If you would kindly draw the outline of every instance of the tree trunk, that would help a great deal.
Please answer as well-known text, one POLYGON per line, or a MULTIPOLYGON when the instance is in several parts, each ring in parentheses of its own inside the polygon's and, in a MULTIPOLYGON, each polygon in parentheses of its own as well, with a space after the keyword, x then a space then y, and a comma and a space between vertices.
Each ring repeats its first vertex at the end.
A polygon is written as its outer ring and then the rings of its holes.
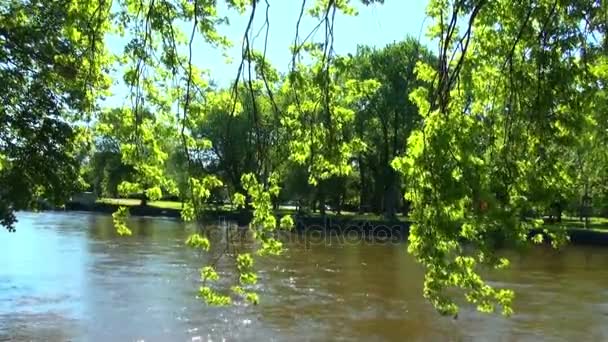
POLYGON ((323 190, 323 186, 325 185, 321 181, 317 190, 317 194, 316 198, 318 205, 319 211, 322 216, 325 216, 326 214, 325 206, 326 202, 325 198, 325 194, 323 190))
POLYGON ((341 192, 339 196, 338 197, 335 210, 337 215, 340 215, 341 213, 342 207, 345 200, 346 194, 346 187, 347 186, 343 187, 341 192))
POLYGON ((386 168, 387 181, 386 181, 384 197, 384 217, 387 219, 394 219, 396 215, 397 197, 398 188, 397 179, 395 172, 390 165, 387 165, 386 168))
POLYGON ((326 214, 325 204, 325 200, 324 195, 321 195, 320 199, 319 197, 319 206, 320 214, 323 216, 327 215, 326 214))
POLYGON ((581 212, 581 222, 584 216, 584 227, 586 230, 589 226, 590 206, 591 208, 589 194, 588 183, 586 182, 584 186, 584 194, 582 199, 581 212))
POLYGON ((359 213, 364 213, 366 212, 365 208, 367 205, 367 200, 366 196, 367 190, 367 184, 361 155, 360 154, 358 158, 359 168, 360 182, 359 205, 359 213))
POLYGON ((409 214, 410 208, 410 202, 402 198, 402 213, 406 218, 409 214))

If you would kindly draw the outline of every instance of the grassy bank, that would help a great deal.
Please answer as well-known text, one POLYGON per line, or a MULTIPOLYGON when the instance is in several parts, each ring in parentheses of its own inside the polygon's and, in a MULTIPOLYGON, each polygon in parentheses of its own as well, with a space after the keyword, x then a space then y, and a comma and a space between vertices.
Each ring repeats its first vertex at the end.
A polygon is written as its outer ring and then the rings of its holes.
MULTIPOLYGON (((125 206, 130 207, 134 206, 138 206, 141 204, 141 200, 137 199, 130 199, 108 198, 97 199, 96 203, 114 205, 125 206)), ((158 208, 163 209, 178 210, 182 210, 182 203, 175 201, 152 201, 148 202, 149 206, 158 208)))
MULTIPOLYGON (((575 217, 563 217, 561 223, 557 223, 545 224, 543 228, 555 229, 584 230, 603 232, 608 233, 608 218, 595 217, 589 218, 589 225, 586 229, 584 222, 575 217)), ((386 220, 383 216, 371 213, 363 213, 344 211, 339 213, 329 210, 326 213, 326 217, 354 221, 366 221, 377 222, 386 220)), ((138 199, 106 198, 102 198, 95 201, 100 204, 132 207, 139 206, 142 202, 138 199)), ((166 210, 174 210, 181 211, 183 203, 176 201, 149 201, 148 206, 155 208, 166 210)), ((297 212, 293 206, 279 206, 279 209, 274 212, 279 216, 290 214, 294 216, 297 212)), ((234 206, 223 204, 225 205, 209 205, 206 209, 212 211, 223 211, 227 212, 236 210, 234 206)), ((318 212, 308 212, 305 216, 313 218, 320 218, 323 216, 318 212)), ((409 218, 401 214, 397 214, 396 220, 402 222, 410 222, 409 218)))
MULTIPOLYGON (((403 215, 399 215, 393 220, 387 220, 381 215, 366 213, 345 212, 337 213, 329 210, 324 217, 318 212, 314 213, 298 214, 294 206, 281 206, 274 213, 280 217, 287 214, 296 216, 296 226, 300 229, 317 229, 342 230, 352 226, 359 227, 362 231, 369 230, 373 231, 380 227, 391 227, 397 229, 399 233, 406 239, 411 221, 403 215)), ((149 201, 146 206, 141 206, 141 201, 136 199, 101 198, 92 205, 73 203, 65 208, 69 210, 79 210, 111 213, 115 211, 119 205, 129 207, 132 215, 137 216, 155 216, 179 218, 181 214, 182 203, 175 201, 149 201)), ((530 231, 531 236, 538 234, 542 234, 549 238, 543 230, 565 230, 570 237, 573 244, 584 244, 608 246, 608 218, 592 217, 586 229, 583 221, 573 217, 563 217, 560 223, 545 224, 539 229, 534 229, 530 231)), ((241 225, 247 225, 252 217, 252 212, 239 210, 230 205, 209 205, 205 210, 205 220, 212 222, 216 220, 223 220, 234 221, 241 225)))
MULTIPOLYGON (((326 213, 326 217, 343 219, 357 221, 362 221, 362 220, 375 222, 378 221, 385 221, 385 218, 381 215, 370 213, 365 213, 365 214, 354 212, 343 211, 338 214, 337 212, 329 210, 326 213)), ((142 200, 136 199, 108 198, 100 198, 95 203, 108 205, 133 207, 140 206, 142 200)), ((166 210, 176 210, 180 211, 182 208, 182 203, 177 201, 151 201, 146 204, 151 207, 166 210)), ((288 215, 294 215, 298 212, 291 206, 279 206, 279 209, 274 212, 279 216, 288 215)), ((206 209, 212 211, 234 211, 237 209, 230 205, 223 204, 225 205, 209 205, 206 209)), ((395 217, 397 221, 408 222, 408 217, 399 214, 395 217)), ((311 213, 306 214, 307 217, 321 218, 323 216, 318 212, 311 213)))
POLYGON ((550 229, 561 229, 576 230, 595 231, 599 232, 608 233, 608 218, 597 217, 593 217, 589 218, 589 224, 586 228, 584 221, 580 221, 579 218, 571 217, 563 217, 561 223, 557 223, 545 224, 546 227, 550 229))

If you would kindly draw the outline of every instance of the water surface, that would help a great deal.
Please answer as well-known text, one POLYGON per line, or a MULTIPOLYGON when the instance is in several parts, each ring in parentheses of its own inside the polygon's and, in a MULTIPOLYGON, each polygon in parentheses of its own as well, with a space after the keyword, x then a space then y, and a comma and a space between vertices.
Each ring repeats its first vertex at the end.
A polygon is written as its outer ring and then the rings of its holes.
MULTIPOLYGON (((494 277, 495 283, 516 290, 515 315, 510 318, 480 314, 465 308, 456 320, 439 316, 422 297, 422 270, 407 253, 404 244, 357 242, 340 243, 336 238, 330 243, 320 243, 319 236, 307 239, 293 237, 286 242, 286 252, 282 257, 256 260, 260 273, 260 305, 253 306, 242 304, 220 308, 208 307, 195 298, 200 268, 206 258, 182 246, 189 228, 177 221, 155 218, 135 218, 130 221, 135 235, 128 237, 117 237, 113 229, 110 216, 84 213, 21 213, 15 234, 0 230, 0 341, 250 341, 401 340, 414 341, 608 341, 608 249, 570 246, 558 252, 541 246, 522 254, 510 253, 512 268, 494 277)), ((218 268, 226 280, 234 272, 234 266, 227 261, 220 261, 218 268)), ((241 250, 251 249, 250 244, 237 244, 241 250)))

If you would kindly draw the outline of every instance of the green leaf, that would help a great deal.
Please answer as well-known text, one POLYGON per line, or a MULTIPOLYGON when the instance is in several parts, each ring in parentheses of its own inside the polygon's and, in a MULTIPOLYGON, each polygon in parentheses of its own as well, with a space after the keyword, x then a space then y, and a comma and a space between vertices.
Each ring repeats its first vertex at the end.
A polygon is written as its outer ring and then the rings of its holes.
POLYGON ((211 281, 215 281, 219 279, 219 276, 213 267, 209 266, 206 266, 201 269, 201 279, 203 282, 207 280, 211 281))
POLYGON ((208 251, 210 247, 210 243, 208 239, 204 237, 197 233, 194 233, 189 236, 185 242, 186 245, 193 248, 199 248, 208 251))
POLYGON ((129 212, 128 208, 123 206, 119 206, 116 212, 112 213, 113 223, 118 234, 122 236, 128 236, 132 235, 132 231, 126 226, 126 221, 129 216, 129 212))
POLYGON ((291 230, 294 226, 295 224, 291 215, 285 215, 281 218, 280 222, 280 226, 281 228, 291 230))

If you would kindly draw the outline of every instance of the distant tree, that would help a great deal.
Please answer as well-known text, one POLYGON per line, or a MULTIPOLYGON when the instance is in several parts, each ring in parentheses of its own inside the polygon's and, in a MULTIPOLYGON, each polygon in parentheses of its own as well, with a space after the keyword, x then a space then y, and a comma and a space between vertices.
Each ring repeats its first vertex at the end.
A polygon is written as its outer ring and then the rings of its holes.
POLYGON ((37 199, 43 199, 55 204, 62 204, 72 194, 81 188, 79 165, 80 150, 88 144, 84 130, 78 128, 74 122, 84 119, 92 112, 96 91, 107 87, 107 79, 102 76, 102 67, 105 57, 102 45, 92 43, 101 39, 106 31, 99 24, 107 14, 108 6, 99 5, 96 15, 92 16, 81 7, 72 6, 70 2, 33 0, 29 1, 0 1, 0 223, 12 230, 15 220, 14 211, 36 206, 37 199))
POLYGON ((383 212, 389 219, 396 214, 401 196, 401 182, 397 173, 391 166, 391 161, 397 156, 406 152, 406 141, 413 129, 417 127, 421 117, 415 104, 406 95, 422 84, 415 76, 415 65, 420 62, 436 65, 436 57, 416 40, 409 36, 404 41, 390 44, 381 49, 359 46, 353 61, 352 75, 359 79, 376 79, 380 84, 380 89, 356 107, 356 117, 355 128, 359 137, 366 143, 367 148, 359 154, 358 163, 361 187, 360 204, 377 212, 383 212))

